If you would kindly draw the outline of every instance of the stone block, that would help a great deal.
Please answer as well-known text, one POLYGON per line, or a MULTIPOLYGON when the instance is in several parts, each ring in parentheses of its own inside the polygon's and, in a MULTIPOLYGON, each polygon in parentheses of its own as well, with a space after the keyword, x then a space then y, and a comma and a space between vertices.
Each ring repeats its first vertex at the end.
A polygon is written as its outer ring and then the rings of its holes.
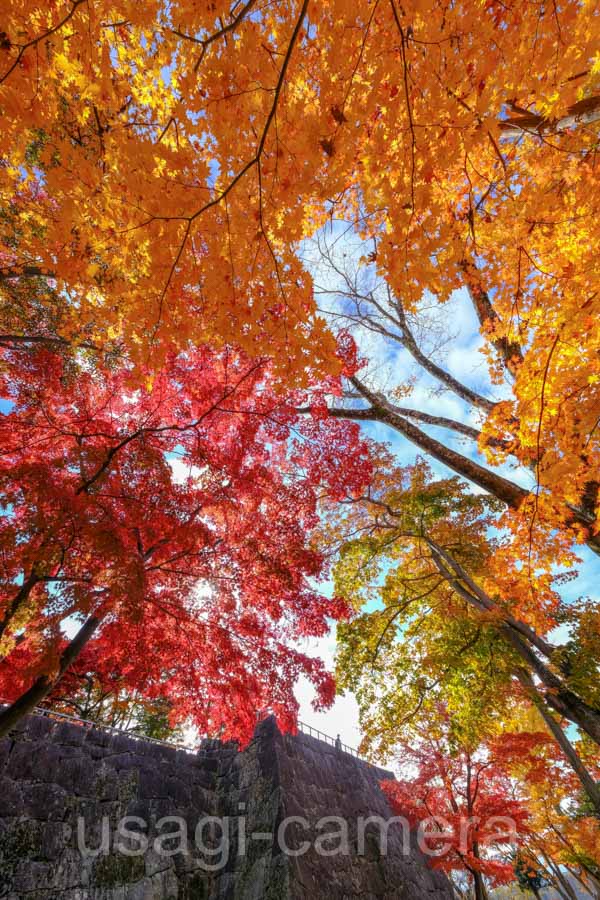
POLYGON ((252 743, 241 753, 232 745, 206 740, 196 755, 136 738, 32 717, 8 740, 0 741, 0 765, 5 764, 0 783, 0 862, 6 900, 135 900, 308 900, 345 900, 356 895, 367 900, 450 900, 452 893, 446 878, 430 871, 416 849, 406 858, 399 851, 400 844, 390 839, 391 853, 385 858, 374 842, 360 858, 356 849, 356 819, 358 815, 391 815, 378 781, 389 775, 307 736, 281 736, 271 719, 260 725, 252 743), (341 816, 349 821, 352 851, 349 856, 320 858, 313 849, 296 861, 267 841, 251 840, 252 832, 275 833, 282 816, 301 815, 314 824, 295 838, 316 837, 315 822, 323 816, 341 816), (196 823, 207 815, 230 816, 231 848, 222 868, 210 874, 201 869, 193 842, 196 823), (154 844, 160 818, 179 815, 187 827, 187 852, 173 855, 158 852, 154 844), (118 824, 125 815, 141 817, 149 844, 143 855, 128 856, 118 851, 118 824), (240 854, 239 800, 245 801, 246 854, 240 854))
POLYGON ((23 812, 23 800, 22 791, 20 783, 6 777, 0 777, 0 818, 17 816, 23 812))
POLYGON ((34 819, 45 820, 62 820, 69 805, 70 796, 67 791, 58 785, 39 782, 40 783, 25 783, 22 788, 22 803, 21 812, 34 819))

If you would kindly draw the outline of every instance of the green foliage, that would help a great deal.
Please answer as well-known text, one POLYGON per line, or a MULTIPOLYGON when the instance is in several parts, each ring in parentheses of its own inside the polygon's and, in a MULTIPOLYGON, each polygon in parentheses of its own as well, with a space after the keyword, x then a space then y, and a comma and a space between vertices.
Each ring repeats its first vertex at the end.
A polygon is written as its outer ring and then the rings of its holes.
POLYGON ((536 862, 523 854, 518 854, 515 859, 514 866, 515 875, 520 888, 524 891, 538 892, 546 883, 545 879, 537 867, 536 862))
POLYGON ((493 507, 488 498, 468 493, 457 477, 433 482, 428 467, 419 464, 415 468, 380 476, 370 499, 361 507, 354 506, 336 522, 336 535, 350 533, 350 539, 342 544, 334 572, 336 592, 345 595, 360 612, 349 623, 338 625, 337 679, 340 690, 352 690, 357 696, 366 743, 376 745, 380 754, 390 752, 399 729, 410 728, 410 720, 440 701, 447 707, 464 742, 476 744, 481 733, 490 732, 509 695, 511 673, 515 663, 514 653, 488 617, 483 616, 455 592, 433 564, 427 538, 433 535, 452 548, 453 555, 472 571, 482 571, 491 546, 485 530, 492 522, 493 507))
POLYGON ((563 606, 561 623, 569 627, 569 638, 553 655, 553 662, 565 675, 572 690, 582 695, 591 706, 600 707, 600 669, 598 659, 598 649, 600 645, 600 613, 597 606, 588 600, 563 606))

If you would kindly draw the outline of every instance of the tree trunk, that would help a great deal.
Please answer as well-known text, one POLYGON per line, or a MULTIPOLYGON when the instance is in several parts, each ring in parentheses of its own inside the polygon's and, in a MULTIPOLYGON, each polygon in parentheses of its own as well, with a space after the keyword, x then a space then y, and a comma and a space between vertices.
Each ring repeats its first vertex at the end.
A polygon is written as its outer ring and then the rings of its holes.
POLYGON ((552 885, 564 900, 578 900, 577 895, 569 883, 564 877, 558 866, 547 856, 542 852, 542 856, 546 863, 549 871, 556 882, 558 883, 552 885))
POLYGON ((485 333, 490 335, 492 343, 502 359, 505 366, 512 375, 516 375, 519 365, 524 361, 520 345, 504 336, 494 336, 495 325, 501 321, 495 310, 487 292, 482 284, 481 277, 474 263, 467 259, 461 263, 465 276, 465 281, 469 295, 481 326, 485 333))
POLYGON ((469 601, 478 601, 481 607, 485 610, 499 615, 506 624, 516 631, 550 660, 556 647, 536 633, 533 628, 500 610, 497 603, 484 591, 457 560, 446 550, 431 538, 426 536, 424 540, 432 551, 439 570, 442 571, 435 557, 440 557, 475 597, 465 596, 469 601))
POLYGON ((413 443, 460 475, 479 486, 488 493, 498 498, 508 506, 516 509, 529 495, 527 490, 491 471, 441 443, 428 435, 407 419, 399 415, 387 404, 382 403, 381 399, 353 376, 349 379, 356 388, 371 404, 375 419, 389 426, 402 434, 413 443))
MULTIPOLYGON (((532 495, 525 489, 450 448, 424 432, 413 423, 393 410, 393 406, 389 404, 375 392, 366 387, 360 380, 353 375, 349 380, 360 394, 371 403, 372 418, 385 424, 397 431, 423 451, 472 483, 477 485, 512 509, 518 509, 525 499, 532 495)), ((575 522, 585 529, 586 543, 595 553, 600 554, 600 534, 592 534, 590 516, 579 508, 565 508, 565 524, 575 522)), ((364 411, 358 411, 357 419, 361 418, 360 413, 364 411)))
POLYGON ((577 752, 560 726, 549 713, 544 699, 535 686, 531 677, 525 671, 518 673, 519 679, 531 697, 534 704, 540 713, 545 723, 562 750, 571 767, 578 777, 585 791, 600 816, 600 788, 583 763, 577 752))
MULTIPOLYGON (((567 865, 567 870, 571 876, 575 879, 584 891, 594 900, 598 900, 600 897, 600 890, 593 885, 595 884, 586 883, 575 870, 570 868, 567 865)), ((575 894, 575 900, 579 899, 575 894)))
POLYGON ((2 638, 11 621, 27 598, 33 589, 42 579, 32 570, 31 574, 25 580, 9 604, 0 623, 0 639, 2 638))
POLYGON ((600 746, 600 712, 588 704, 566 686, 562 680, 550 670, 509 626, 502 626, 501 630, 511 644, 527 665, 529 672, 533 673, 538 676, 543 685, 548 690, 543 693, 545 702, 561 715, 577 725, 591 737, 594 742, 600 746))
POLYGON ((435 363, 420 349, 408 326, 403 312, 398 304, 396 308, 400 315, 400 326, 402 330, 402 336, 401 343, 421 367, 446 387, 466 402, 491 413, 496 404, 469 388, 435 363))
POLYGON ((31 713, 40 702, 46 698, 78 656, 97 629, 101 622, 101 618, 92 617, 87 620, 73 639, 67 646, 61 656, 58 671, 54 676, 44 675, 40 676, 27 691, 9 706, 0 712, 0 739, 6 736, 22 718, 31 713))
POLYGON ((475 900, 489 900, 483 877, 479 871, 473 871, 474 886, 475 900))
POLYGON ((587 876, 592 886, 595 891, 595 897, 600 897, 600 880, 597 876, 585 863, 580 860, 578 860, 579 865, 583 871, 587 876))
POLYGON ((451 875, 448 875, 449 880, 452 888, 457 897, 461 900, 467 896, 465 891, 458 887, 458 886, 453 879, 451 875))
MULTIPOLYGON (((424 411, 407 407, 400 407, 396 405, 388 404, 396 414, 406 418, 454 431, 476 442, 481 438, 481 432, 474 428, 459 421, 442 416, 431 414, 424 411)), ((356 421, 378 421, 378 416, 372 408, 359 409, 335 407, 328 410, 329 415, 336 418, 341 418, 356 421)), ((310 412, 310 407, 296 409, 302 413, 310 412)))
POLYGON ((533 647, 550 657, 554 648, 525 624, 506 615, 498 606, 476 583, 451 555, 430 538, 422 538, 431 551, 432 558, 439 572, 462 598, 480 612, 500 614, 501 620, 496 627, 525 663, 527 672, 538 677, 547 691, 544 695, 545 702, 561 715, 576 724, 584 731, 600 746, 600 710, 591 706, 566 686, 563 680, 544 663, 535 653, 533 647))

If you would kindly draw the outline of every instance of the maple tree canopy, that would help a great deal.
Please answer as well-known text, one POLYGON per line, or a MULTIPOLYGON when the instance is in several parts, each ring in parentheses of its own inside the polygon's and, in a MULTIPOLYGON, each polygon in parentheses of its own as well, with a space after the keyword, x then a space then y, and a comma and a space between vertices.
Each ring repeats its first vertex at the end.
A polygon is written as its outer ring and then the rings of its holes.
MULTIPOLYGON (((333 215, 354 223, 358 232, 375 240, 374 264, 409 310, 427 292, 441 303, 461 284, 470 289, 498 376, 501 360, 515 376, 513 399, 494 405, 485 433, 497 438, 495 460, 512 450, 556 496, 547 509, 584 506, 583 529, 596 527, 600 361, 597 231, 598 211, 597 124, 600 119, 600 62, 595 4, 578 0, 546 5, 466 0, 448 6, 433 0, 358 0, 213 2, 85 0, 10 0, 0 32, 1 188, 4 205, 0 226, 0 284, 6 336, 39 338, 39 322, 66 340, 118 347, 135 361, 159 365, 172 344, 232 342, 251 355, 269 353, 288 382, 307 383, 310 373, 339 372, 330 333, 315 312, 310 276, 296 255, 300 242, 333 215), (35 280, 34 301, 22 283, 35 280)), ((547 495, 542 490, 537 504, 543 513, 547 495)))
POLYGON ((11 399, 12 409, 0 418, 0 485, 4 508, 0 521, 3 591, 0 612, 0 698, 16 702, 0 715, 2 729, 46 697, 55 683, 84 651, 95 659, 95 672, 108 683, 115 674, 129 690, 171 701, 174 721, 191 720, 202 731, 250 738, 260 709, 271 709, 291 728, 298 708, 292 689, 304 673, 318 690, 317 703, 331 702, 334 686, 321 661, 303 654, 297 647, 304 637, 325 634, 329 622, 347 613, 345 601, 325 598, 309 581, 324 573, 326 560, 310 543, 319 496, 340 496, 363 485, 371 473, 367 452, 352 423, 300 418, 294 409, 299 397, 286 398, 273 391, 268 360, 249 360, 231 351, 198 350, 170 359, 148 389, 127 388, 127 370, 99 370, 42 348, 29 353, 5 353, 2 393, 11 399), (74 622, 76 634, 67 641, 64 627, 74 622))
POLYGON ((529 814, 520 797, 514 795, 507 764, 511 757, 491 741, 475 748, 463 743, 454 735, 449 714, 442 708, 417 734, 397 748, 409 777, 381 783, 395 813, 406 817, 415 830, 420 826, 425 844, 431 852, 431 865, 448 873, 454 870, 467 871, 475 883, 475 900, 486 900, 487 895, 482 883, 482 874, 486 875, 493 886, 513 881, 514 877, 512 862, 501 860, 496 844, 508 843, 527 833, 529 814))
MULTIPOLYGON (((175 722, 191 718, 200 730, 248 737, 258 709, 274 708, 285 726, 294 724, 293 685, 302 673, 313 679, 323 703, 332 700, 333 682, 296 644, 357 608, 361 613, 341 629, 340 682, 355 689, 390 746, 405 723, 398 706, 407 699, 439 726, 438 708, 457 710, 472 751, 490 752, 490 724, 519 743, 510 705, 539 714, 532 732, 551 736, 552 749, 532 738, 520 758, 561 752, 561 798, 574 809, 598 808, 598 610, 593 601, 563 604, 555 569, 574 564, 573 540, 598 548, 600 364, 599 199, 600 50, 597 4, 584 0, 551 3, 490 0, 108 0, 8 0, 0 25, 0 321, 2 420, 0 548, 0 693, 14 704, 0 713, 0 734, 52 692, 64 674, 91 673, 101 692, 111 684, 168 706, 175 722), (433 378, 475 412, 469 423, 399 405, 373 387, 348 333, 336 333, 318 309, 305 245, 339 220, 367 247, 360 265, 376 275, 382 290, 345 296, 371 328, 374 320, 433 378), (490 372, 501 399, 483 395, 438 365, 410 327, 425 303, 452 334, 451 295, 462 287, 477 314, 490 372), (424 465, 403 471, 379 448, 365 445, 352 418, 387 425, 487 493, 476 497, 453 478, 434 483, 424 465), (448 428, 485 453, 487 466, 431 437, 426 427, 448 428), (312 582, 335 556, 340 599, 321 597, 312 582), (530 491, 496 468, 508 461, 534 477, 530 491), (368 667, 380 648, 387 654, 379 670, 396 690, 392 698, 368 667), (555 626, 567 625, 568 640, 553 643, 555 626), (572 743, 564 723, 580 729, 572 743), (360 609, 375 595, 379 609, 360 609), (391 700, 378 720, 380 698, 391 700)), ((528 804, 527 854, 559 883, 567 857, 581 879, 599 877, 588 815, 549 812, 533 765, 522 775, 529 788, 516 804, 528 804)), ((498 768, 490 772, 493 804, 506 801, 515 783, 498 768)), ((468 857, 478 896, 484 896, 484 866, 468 857)))
POLYGON ((551 738, 531 712, 513 717, 511 732, 497 737, 487 735, 474 742, 465 739, 442 703, 397 741, 396 752, 401 778, 381 783, 395 813, 406 818, 415 828, 419 827, 431 854, 430 864, 446 872, 466 874, 473 887, 475 900, 488 900, 486 885, 494 886, 518 879, 521 885, 529 879, 529 888, 541 880, 559 890, 557 897, 572 897, 561 891, 566 881, 555 861, 592 892, 600 839, 596 820, 577 799, 572 772, 565 768, 551 738))

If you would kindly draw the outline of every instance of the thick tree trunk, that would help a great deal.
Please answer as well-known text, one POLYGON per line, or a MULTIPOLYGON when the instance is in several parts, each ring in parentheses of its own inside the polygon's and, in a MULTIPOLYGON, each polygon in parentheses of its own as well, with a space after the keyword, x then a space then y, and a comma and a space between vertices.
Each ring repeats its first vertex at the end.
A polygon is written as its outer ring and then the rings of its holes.
POLYGON ((479 871, 473 871, 474 886, 474 890, 475 900, 489 900, 483 877, 479 871))
POLYGON ((600 746, 600 711, 590 705, 567 687, 561 679, 539 659, 531 648, 526 645, 523 639, 505 624, 501 629, 505 636, 526 664, 529 672, 537 676, 545 689, 543 695, 546 703, 562 716, 577 725, 591 737, 594 742, 600 746))
POLYGON ((519 679, 531 697, 533 702, 562 751, 569 764, 578 777, 585 791, 600 817, 600 788, 583 763, 576 750, 567 737, 560 725, 552 716, 547 709, 545 700, 535 686, 531 677, 526 672, 518 673, 519 679))
POLYGON ((498 337, 494 333, 496 324, 500 322, 499 317, 495 310, 487 292, 483 286, 479 272, 473 262, 466 259, 461 263, 465 276, 465 281, 469 295, 481 326, 485 333, 489 333, 493 344, 505 366, 512 375, 516 375, 519 366, 523 359, 521 348, 518 343, 509 340, 503 336, 498 337))
MULTIPOLYGON (((511 481, 489 470, 431 437, 407 419, 394 411, 393 407, 363 384, 353 375, 350 380, 359 393, 367 399, 371 405, 372 419, 382 422, 397 431, 425 452, 442 463, 455 472, 498 499, 510 508, 518 509, 525 499, 531 496, 530 492, 511 481)), ((592 534, 590 517, 581 510, 570 507, 565 513, 565 522, 576 522, 584 527, 587 535, 586 543, 595 553, 600 554, 600 534, 592 534)), ((357 419, 361 419, 360 410, 357 419)))
POLYGON ((454 558, 430 538, 423 537, 431 552, 432 558, 439 572, 461 597, 478 611, 486 613, 494 612, 499 614, 503 620, 496 626, 525 664, 527 672, 538 677, 544 688, 545 702, 561 715, 580 727, 600 746, 600 710, 591 706, 571 690, 555 672, 535 654, 534 647, 550 659, 554 647, 536 634, 529 626, 507 615, 470 577, 454 558))
POLYGON ((349 379, 354 386, 371 404, 376 420, 388 425, 402 434, 413 443, 457 473, 513 508, 518 508, 528 495, 528 491, 451 449, 428 435, 407 419, 399 415, 374 392, 369 389, 354 376, 349 379))
POLYGON ((87 620, 73 639, 66 647, 61 657, 57 673, 53 676, 44 675, 39 677, 28 690, 9 706, 0 712, 0 739, 6 736, 22 718, 31 713, 38 704, 46 698, 78 656, 97 629, 101 622, 101 618, 92 617, 87 620))

